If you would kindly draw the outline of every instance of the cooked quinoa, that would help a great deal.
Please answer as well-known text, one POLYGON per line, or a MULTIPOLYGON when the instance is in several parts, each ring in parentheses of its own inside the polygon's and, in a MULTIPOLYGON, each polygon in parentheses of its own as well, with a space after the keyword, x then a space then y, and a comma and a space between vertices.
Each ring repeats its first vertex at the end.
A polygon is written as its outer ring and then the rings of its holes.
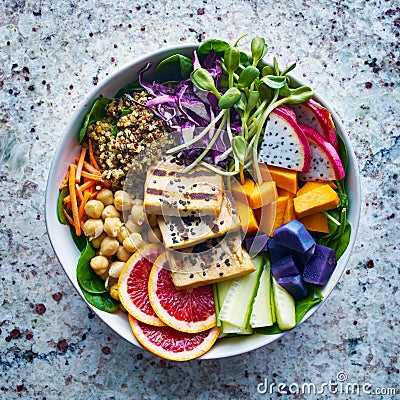
MULTIPOLYGON (((106 106, 106 114, 103 119, 88 126, 88 135, 92 139, 94 154, 104 178, 111 182, 115 190, 120 189, 124 186, 127 173, 144 183, 146 172, 149 166, 161 160, 166 150, 176 144, 176 135, 172 134, 161 118, 155 115, 149 108, 140 105, 151 99, 147 92, 143 91, 130 95, 126 95, 114 100, 106 106)), ((138 190, 143 190, 143 184, 138 185, 138 190)), ((138 191, 137 195, 142 197, 143 193, 138 191)))

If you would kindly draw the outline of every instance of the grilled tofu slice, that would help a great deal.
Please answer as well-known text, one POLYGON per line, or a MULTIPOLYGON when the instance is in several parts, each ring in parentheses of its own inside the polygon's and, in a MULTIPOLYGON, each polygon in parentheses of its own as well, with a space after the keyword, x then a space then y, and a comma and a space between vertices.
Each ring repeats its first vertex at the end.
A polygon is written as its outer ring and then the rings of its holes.
POLYGON ((144 198, 144 206, 147 214, 164 215, 170 216, 177 215, 219 215, 221 210, 224 186, 222 176, 211 171, 203 167, 198 166, 187 173, 183 173, 185 165, 177 165, 175 157, 169 157, 163 162, 148 171, 146 180, 144 198))
POLYGON ((239 217, 232 196, 224 192, 221 210, 217 218, 211 215, 201 216, 192 216, 184 217, 172 216, 158 217, 158 223, 163 239, 164 244, 167 248, 174 249, 179 249, 192 246, 201 242, 224 235, 228 232, 238 230, 241 225, 239 217))
POLYGON ((168 251, 167 255, 172 272, 172 280, 177 288, 187 289, 214 283, 220 281, 235 278, 253 272, 255 268, 249 254, 242 248, 240 231, 229 233, 222 238, 209 240, 184 251, 168 251))

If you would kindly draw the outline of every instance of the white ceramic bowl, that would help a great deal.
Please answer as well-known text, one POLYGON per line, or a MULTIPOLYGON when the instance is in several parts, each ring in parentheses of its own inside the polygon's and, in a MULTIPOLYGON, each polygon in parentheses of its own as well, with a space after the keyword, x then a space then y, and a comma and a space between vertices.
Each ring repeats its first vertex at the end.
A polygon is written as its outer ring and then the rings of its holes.
MULTIPOLYGON (((69 164, 79 154, 78 133, 85 117, 95 100, 100 94, 106 97, 114 97, 118 90, 136 80, 139 72, 149 61, 155 65, 165 58, 173 54, 179 53, 190 57, 195 49, 195 45, 185 45, 165 48, 136 59, 131 63, 121 68, 106 79, 89 94, 76 111, 58 143, 49 174, 46 193, 46 221, 49 238, 56 254, 67 275, 85 302, 76 277, 76 267, 79 256, 79 252, 72 240, 68 226, 60 224, 57 217, 57 208, 58 188, 65 176, 69 164)), ((343 139, 348 149, 349 165, 346 180, 346 187, 350 197, 350 210, 348 214, 348 219, 352 227, 351 239, 348 248, 340 259, 336 268, 328 283, 323 289, 324 301, 311 309, 305 316, 302 321, 303 322, 319 309, 332 291, 343 273, 353 248, 358 227, 360 212, 360 186, 358 166, 350 141, 337 115, 319 95, 315 94, 314 98, 331 112, 339 134, 343 139)), ((228 338, 217 341, 210 351, 200 358, 204 359, 213 359, 236 355, 256 349, 274 341, 283 336, 285 333, 273 335, 264 335, 258 334, 228 338)), ((121 312, 112 314, 101 311, 87 304, 107 325, 125 339, 136 346, 140 347, 132 333, 126 314, 121 312)), ((292 82, 301 85, 305 84, 292 77, 292 82)), ((149 80, 149 72, 145 77, 149 80)))

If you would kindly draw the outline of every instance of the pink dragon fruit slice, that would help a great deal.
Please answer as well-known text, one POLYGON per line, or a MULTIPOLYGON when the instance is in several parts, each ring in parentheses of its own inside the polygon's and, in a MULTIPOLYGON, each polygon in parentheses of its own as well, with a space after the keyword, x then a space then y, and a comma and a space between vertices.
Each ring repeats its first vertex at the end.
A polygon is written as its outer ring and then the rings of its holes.
POLYGON ((294 111, 297 118, 297 122, 300 124, 306 125, 311 127, 315 130, 322 136, 330 143, 331 143, 336 150, 338 150, 338 143, 335 129, 333 121, 331 115, 328 110, 314 100, 310 99, 310 100, 304 103, 290 106, 294 111))
POLYGON ((271 112, 264 134, 259 153, 259 162, 263 162, 267 164, 285 168, 293 170, 305 172, 309 170, 311 159, 311 152, 308 140, 296 121, 296 117, 293 111, 283 105, 271 112))
POLYGON ((311 164, 308 172, 303 172, 298 174, 298 179, 303 181, 320 180, 318 181, 338 180, 343 178, 345 174, 339 155, 333 146, 328 142, 316 131, 312 128, 308 126, 300 124, 301 128, 310 142, 311 154, 311 164))

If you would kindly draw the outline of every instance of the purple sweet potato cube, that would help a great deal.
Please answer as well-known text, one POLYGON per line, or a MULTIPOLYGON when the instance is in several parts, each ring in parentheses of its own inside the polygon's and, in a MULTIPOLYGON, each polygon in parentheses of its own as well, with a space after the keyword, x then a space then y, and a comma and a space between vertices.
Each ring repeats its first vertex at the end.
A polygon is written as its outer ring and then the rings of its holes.
POLYGON ((250 255, 256 255, 262 252, 264 252, 268 251, 268 246, 269 236, 266 234, 258 234, 257 236, 251 237, 245 239, 245 247, 247 251, 248 251, 250 255))
POLYGON ((278 284, 284 288, 288 293, 292 295, 295 300, 298 300, 304 298, 307 294, 307 289, 302 278, 300 274, 293 276, 282 277, 277 280, 278 284))
POLYGON ((305 267, 302 276, 303 280, 306 282, 318 285, 325 285, 329 279, 335 268, 337 264, 337 262, 334 250, 328 247, 322 245, 316 244, 314 253, 312 257, 305 267))
POLYGON ((315 251, 315 247, 316 245, 315 244, 311 246, 306 252, 302 253, 295 252, 294 257, 295 260, 298 266, 299 265, 300 266, 302 270, 312 257, 315 251))
POLYGON ((291 254, 292 254, 292 250, 286 247, 282 246, 276 244, 274 238, 270 238, 268 242, 268 249, 270 256, 271 262, 273 263, 291 254))
POLYGON ((300 272, 293 258, 293 255, 289 255, 285 257, 280 259, 279 259, 271 264, 271 272, 273 276, 277 279, 281 277, 284 277, 298 275, 300 272))
POLYGON ((291 249, 300 253, 305 253, 309 248, 315 244, 315 240, 313 238, 307 230, 302 223, 296 220, 293 220, 277 228, 274 232, 274 239, 276 244, 287 247, 291 249))

